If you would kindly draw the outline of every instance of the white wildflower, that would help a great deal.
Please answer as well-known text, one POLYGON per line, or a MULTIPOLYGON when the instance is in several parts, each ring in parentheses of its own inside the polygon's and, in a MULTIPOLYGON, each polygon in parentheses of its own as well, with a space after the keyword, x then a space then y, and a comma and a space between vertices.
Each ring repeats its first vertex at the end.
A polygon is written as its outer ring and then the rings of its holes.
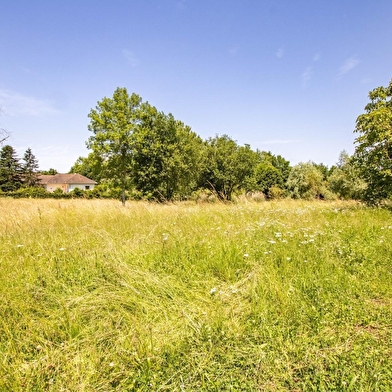
POLYGON ((210 294, 211 295, 215 294, 216 290, 217 291, 216 287, 213 287, 212 289, 211 287, 210 294))

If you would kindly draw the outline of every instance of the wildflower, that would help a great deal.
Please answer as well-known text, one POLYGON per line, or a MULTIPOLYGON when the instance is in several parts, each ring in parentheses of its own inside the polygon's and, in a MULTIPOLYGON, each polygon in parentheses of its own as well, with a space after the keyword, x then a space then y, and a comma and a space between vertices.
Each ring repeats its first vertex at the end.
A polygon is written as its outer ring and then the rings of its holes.
POLYGON ((168 239, 169 235, 165 233, 162 235, 162 241, 164 242, 168 241, 168 239))
POLYGON ((67 249, 63 247, 58 250, 63 251, 67 249))
POLYGON ((216 294, 215 293, 217 290, 214 286, 210 291, 210 295, 216 294))
POLYGON ((245 258, 249 257, 249 254, 246 253, 242 256, 245 258))
POLYGON ((292 259, 289 257, 287 257, 286 260, 289 261, 292 259))
POLYGON ((273 240, 268 240, 270 241, 266 241, 271 244, 275 244, 277 242, 273 240))
POLYGON ((24 246, 25 245, 19 244, 16 246, 19 248, 24 246))
POLYGON ((109 365, 110 367, 114 367, 114 362, 110 362, 109 365))

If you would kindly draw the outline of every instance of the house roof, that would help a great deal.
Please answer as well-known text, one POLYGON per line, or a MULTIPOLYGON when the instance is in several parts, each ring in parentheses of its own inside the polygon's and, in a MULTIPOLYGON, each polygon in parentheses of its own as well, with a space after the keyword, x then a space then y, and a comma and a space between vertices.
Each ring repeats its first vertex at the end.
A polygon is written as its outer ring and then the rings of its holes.
POLYGON ((38 177, 40 181, 41 184, 97 184, 96 182, 80 174, 76 173, 67 174, 63 174, 57 173, 59 174, 51 175, 39 175, 38 177))

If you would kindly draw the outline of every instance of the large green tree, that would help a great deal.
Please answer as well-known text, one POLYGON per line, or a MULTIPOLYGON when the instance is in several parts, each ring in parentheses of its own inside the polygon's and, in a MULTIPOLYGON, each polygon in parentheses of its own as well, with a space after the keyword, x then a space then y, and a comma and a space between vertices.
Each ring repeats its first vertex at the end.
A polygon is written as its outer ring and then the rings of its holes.
POLYGON ((90 122, 88 129, 94 134, 88 139, 87 146, 105 162, 106 175, 112 178, 116 184, 121 187, 122 200, 123 206, 125 203, 125 189, 130 186, 131 178, 131 170, 133 141, 132 136, 139 122, 138 112, 141 104, 141 97, 136 94, 129 95, 126 88, 117 88, 114 93, 112 98, 103 98, 89 114, 90 122))
POLYGON ((370 203, 376 203, 392 194, 392 79, 387 87, 380 87, 376 88, 369 93, 370 102, 366 105, 364 114, 359 115, 356 121, 356 125, 355 132, 359 134, 355 141, 356 146, 354 156, 355 161, 359 168, 361 175, 369 186, 363 194, 364 199, 370 203))
POLYGON ((16 152, 12 146, 6 145, 1 149, 0 154, 0 190, 5 192, 10 191, 14 191, 20 188, 22 184, 21 173, 21 167, 16 152))
POLYGON ((282 175, 280 171, 275 167, 271 164, 267 162, 263 162, 258 164, 255 168, 253 177, 254 177, 255 186, 253 190, 257 190, 262 192, 268 197, 270 197, 270 188, 275 187, 283 188, 284 183, 282 175))
POLYGON ((285 191, 283 190, 291 169, 290 162, 279 155, 275 156, 269 151, 257 151, 257 162, 254 167, 253 175, 247 185, 246 189, 249 191, 261 191, 269 198, 274 197, 276 192, 282 195, 285 191))
POLYGON ((209 138, 206 142, 206 151, 204 165, 204 169, 201 178, 201 185, 210 188, 223 200, 231 200, 234 192, 241 189, 245 189, 253 172, 255 163, 257 162, 257 154, 251 149, 249 145, 240 146, 227 135, 220 136, 218 135, 213 138, 209 138))
POLYGON ((184 198, 195 188, 200 170, 200 150, 203 146, 202 140, 187 126, 174 118, 171 114, 166 115, 147 103, 142 103, 139 112, 139 125, 133 135, 133 154, 132 158, 133 182, 136 190, 140 192, 145 197, 160 200, 170 200, 174 198, 184 198))

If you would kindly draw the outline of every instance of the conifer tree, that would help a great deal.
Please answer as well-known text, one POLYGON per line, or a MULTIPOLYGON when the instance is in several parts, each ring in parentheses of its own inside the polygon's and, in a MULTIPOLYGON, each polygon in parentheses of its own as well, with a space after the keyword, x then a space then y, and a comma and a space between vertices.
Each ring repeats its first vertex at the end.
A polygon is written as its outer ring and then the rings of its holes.
POLYGON ((17 157, 16 152, 12 146, 6 145, 1 149, 0 154, 0 190, 6 192, 10 191, 14 191, 20 188, 22 184, 21 177, 21 167, 19 163, 19 159, 17 157))
POLYGON ((22 165, 22 172, 24 183, 27 187, 32 187, 36 186, 39 182, 38 173, 38 169, 39 167, 38 162, 35 156, 32 152, 31 148, 28 148, 25 152, 23 160, 24 161, 22 165))

